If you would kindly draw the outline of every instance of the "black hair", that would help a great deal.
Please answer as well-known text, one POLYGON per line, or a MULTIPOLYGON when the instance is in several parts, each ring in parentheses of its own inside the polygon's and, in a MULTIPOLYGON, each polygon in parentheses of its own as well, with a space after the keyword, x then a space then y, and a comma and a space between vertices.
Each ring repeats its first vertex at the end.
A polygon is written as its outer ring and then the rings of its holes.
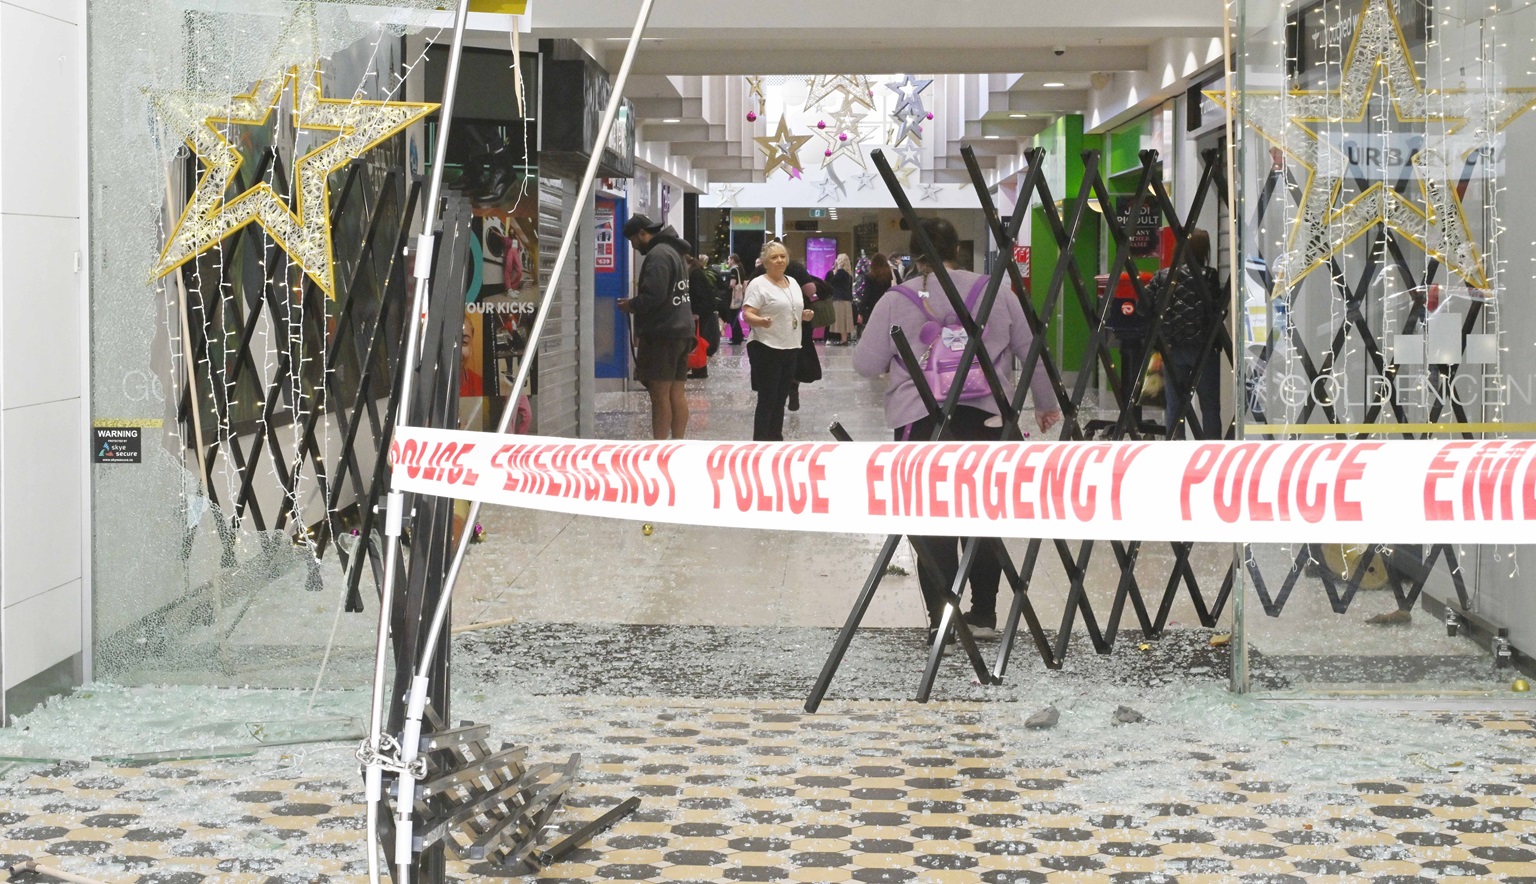
POLYGON ((959 249, 959 239, 957 231, 949 221, 938 217, 929 217, 918 220, 919 227, 913 230, 910 240, 909 251, 926 262, 928 255, 921 242, 921 233, 926 233, 936 252, 936 256, 941 262, 950 263, 958 261, 959 249))
POLYGON ((1202 266, 1209 266, 1209 260, 1211 247, 1209 234, 1206 230, 1197 228, 1191 232, 1188 242, 1188 248, 1191 256, 1196 263, 1202 266))

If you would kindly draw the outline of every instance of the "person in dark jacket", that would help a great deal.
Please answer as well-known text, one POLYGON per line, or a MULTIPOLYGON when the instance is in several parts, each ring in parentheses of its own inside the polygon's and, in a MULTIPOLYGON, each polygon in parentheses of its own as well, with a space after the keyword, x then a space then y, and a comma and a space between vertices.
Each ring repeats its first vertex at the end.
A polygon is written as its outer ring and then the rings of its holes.
MULTIPOLYGON (((704 262, 696 256, 690 255, 686 259, 689 269, 691 309, 697 323, 698 335, 706 341, 708 357, 713 357, 720 347, 720 326, 714 294, 714 284, 704 262)), ((690 370, 688 377, 692 379, 708 378, 707 364, 701 368, 690 370)))
POLYGON ((1207 345, 1213 327, 1222 317, 1214 299, 1220 296, 1219 276, 1209 265, 1210 239, 1206 230, 1196 229, 1191 233, 1188 245, 1189 256, 1200 269, 1198 281, 1188 266, 1160 270, 1154 277, 1151 286, 1154 304, 1159 303, 1162 290, 1171 286, 1162 320, 1161 333, 1169 348, 1164 369, 1164 392, 1167 421, 1173 424, 1170 438, 1179 438, 1189 431, 1185 419, 1192 402, 1184 387, 1193 379, 1194 392, 1200 400, 1198 438, 1221 439, 1226 429, 1221 421, 1221 394, 1222 373, 1220 344, 1207 345))
POLYGON ((894 284, 894 277, 890 263, 884 254, 878 252, 870 259, 870 268, 863 278, 863 296, 858 308, 866 323, 880 299, 894 284))
POLYGON ((830 343, 846 345, 852 342, 855 329, 853 295, 853 285, 852 266, 848 254, 838 254, 834 270, 825 278, 831 288, 835 312, 835 322, 827 331, 828 340, 835 334, 839 339, 830 343))
POLYGON ((722 297, 721 314, 731 331, 730 343, 737 345, 744 343, 746 331, 745 325, 740 316, 747 280, 738 256, 733 253, 729 255, 723 278, 725 292, 722 297))
POLYGON ((636 344, 635 377, 646 386, 651 402, 653 434, 654 439, 682 439, 690 416, 684 392, 688 357, 696 343, 686 256, 692 252, 673 230, 641 214, 635 214, 623 226, 623 237, 645 256, 640 268, 635 297, 617 302, 620 309, 633 316, 636 344))

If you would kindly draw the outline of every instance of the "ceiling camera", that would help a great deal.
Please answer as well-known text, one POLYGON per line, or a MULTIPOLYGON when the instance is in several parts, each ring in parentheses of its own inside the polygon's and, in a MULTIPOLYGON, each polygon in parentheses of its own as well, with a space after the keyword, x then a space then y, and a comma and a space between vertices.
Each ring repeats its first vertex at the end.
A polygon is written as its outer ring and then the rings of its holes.
POLYGON ((1053 54, 1058 57, 1063 56, 1066 52, 1066 47, 1059 45, 1057 45, 1052 47, 1053 54))

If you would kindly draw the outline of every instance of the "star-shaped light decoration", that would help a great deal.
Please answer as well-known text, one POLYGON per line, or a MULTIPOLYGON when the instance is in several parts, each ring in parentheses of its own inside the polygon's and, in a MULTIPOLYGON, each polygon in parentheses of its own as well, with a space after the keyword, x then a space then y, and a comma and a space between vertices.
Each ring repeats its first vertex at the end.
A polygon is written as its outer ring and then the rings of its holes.
POLYGON ((817 202, 823 202, 834 195, 846 199, 847 195, 847 185, 838 175, 835 168, 827 170, 825 177, 817 183, 818 191, 817 202))
POLYGON ((899 117, 915 110, 921 116, 927 113, 920 96, 932 84, 932 80, 920 80, 909 74, 905 74, 900 82, 886 83, 886 87, 897 94, 898 102, 892 113, 892 117, 899 117))
POLYGON ((931 85, 932 80, 920 80, 907 73, 900 82, 886 84, 887 88, 896 93, 898 97, 897 105, 890 115, 897 125, 897 131, 891 142, 892 146, 899 146, 909 140, 915 144, 922 144, 922 123, 926 120, 927 114, 920 95, 931 85))
POLYGON ((821 168, 825 168, 841 157, 846 156, 858 164, 860 168, 867 168, 863 148, 867 138, 860 125, 867 114, 859 112, 850 98, 845 97, 843 106, 833 117, 829 126, 812 130, 812 134, 827 143, 821 168))
POLYGON ((334 261, 330 223, 329 175, 435 110, 436 104, 323 98, 319 66, 312 62, 257 82, 250 92, 211 103, 209 97, 180 92, 152 95, 151 102, 162 118, 178 132, 189 132, 188 143, 205 169, 151 273, 151 279, 159 279, 211 249, 239 229, 253 222, 261 225, 284 252, 330 298, 335 298, 334 261), (335 136, 297 159, 292 208, 264 180, 229 199, 225 197, 245 159, 223 134, 226 128, 237 124, 265 125, 291 90, 294 130, 336 132, 335 136))
POLYGON ((782 166, 790 177, 799 179, 803 171, 798 154, 799 150, 813 136, 807 135, 790 135, 786 117, 782 115, 774 134, 766 136, 754 136, 754 140, 763 151, 766 158, 764 174, 766 178, 771 177, 776 170, 782 166))
POLYGON ((839 93, 869 109, 874 110, 874 104, 870 95, 871 89, 869 77, 859 75, 818 75, 807 79, 808 95, 804 110, 810 110, 818 106, 827 98, 835 93, 839 93))
POLYGON ((720 203, 727 204, 732 207, 739 207, 737 201, 739 194, 743 189, 741 186, 726 184, 721 184, 716 189, 717 197, 720 203))
POLYGON ((898 169, 905 166, 909 166, 914 169, 921 169, 922 147, 916 143, 896 147, 894 151, 899 159, 897 165, 898 169))
POLYGON ((761 115, 766 107, 766 98, 764 90, 763 76, 748 76, 745 79, 749 89, 749 99, 755 99, 757 103, 756 112, 761 115))
POLYGON ((830 127, 840 132, 849 134, 850 138, 862 132, 864 119, 868 116, 867 112, 859 110, 852 96, 848 95, 844 97, 842 106, 832 114, 830 127))
POLYGON ((922 124, 925 119, 923 115, 909 113, 900 117, 896 117, 896 133, 891 142, 893 146, 898 146, 909 140, 914 144, 920 145, 922 141, 922 124))
MULTIPOLYGON (((1372 229, 1381 225, 1414 243, 1476 289, 1489 288, 1482 256, 1473 241, 1454 184, 1470 154, 1491 144, 1493 136, 1536 104, 1536 88, 1509 88, 1471 94, 1463 90, 1425 90, 1393 10, 1387 0, 1368 0, 1355 29, 1355 37, 1335 89, 1284 93, 1248 91, 1243 112, 1255 130, 1309 172, 1285 251, 1276 258, 1272 296, 1282 293, 1372 229), (1349 157, 1318 134, 1319 124, 1364 121, 1381 71, 1396 120, 1425 126, 1425 146, 1412 160, 1424 201, 1417 204, 1382 182, 1373 183, 1342 206, 1336 205, 1350 168, 1349 157), (1443 126, 1437 133, 1430 124, 1443 126)), ((1224 107, 1228 103, 1225 91, 1213 90, 1205 94, 1224 107)))

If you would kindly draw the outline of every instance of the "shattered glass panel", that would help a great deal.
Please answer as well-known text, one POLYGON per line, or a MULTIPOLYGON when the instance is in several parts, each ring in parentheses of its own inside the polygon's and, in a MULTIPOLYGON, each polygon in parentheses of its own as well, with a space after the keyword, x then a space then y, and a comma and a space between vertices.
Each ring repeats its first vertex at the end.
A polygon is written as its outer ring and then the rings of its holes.
MULTIPOLYGON (((1241 148, 1235 167, 1241 210, 1237 327, 1245 362, 1235 385, 1246 438, 1515 440, 1536 437, 1536 354, 1530 349, 1536 315, 1526 294, 1536 221, 1529 177, 1511 174, 1536 143, 1529 91, 1536 83, 1527 61, 1536 42, 1536 16, 1466 4, 1349 0, 1331 4, 1239 5, 1233 12, 1240 48, 1234 82, 1241 148)), ((1385 536, 1373 544, 1251 545, 1246 549, 1244 616, 1249 680, 1254 690, 1509 692, 1517 663, 1536 650, 1536 596, 1521 575, 1522 546, 1401 544, 1385 536)))
MULTIPOLYGON (((312 708, 311 687, 354 689, 369 683, 376 618, 374 574, 362 573, 357 594, 365 610, 343 613, 349 580, 340 554, 362 551, 365 538, 353 533, 361 492, 371 481, 388 380, 389 343, 401 323, 377 323, 388 286, 405 275, 394 238, 409 225, 410 159, 422 154, 419 121, 330 172, 303 175, 302 157, 338 137, 306 102, 315 80, 291 77, 263 116, 242 109, 263 83, 283 82, 288 72, 317 70, 321 96, 355 112, 363 101, 407 101, 419 91, 420 42, 443 36, 427 22, 436 0, 402 0, 364 5, 282 0, 94 0, 89 5, 92 418, 142 428, 142 462, 97 465, 93 474, 94 686, 84 690, 107 693, 132 685, 300 688, 265 712, 245 708, 228 718, 168 686, 157 697, 125 696, 124 703, 165 703, 165 720, 131 740, 93 729, 89 753, 124 758, 160 751, 175 757, 250 751, 258 746, 356 736, 363 711, 312 708), (178 225, 202 222, 185 208, 219 158, 204 156, 211 129, 240 164, 215 205, 265 187, 283 213, 323 218, 330 205, 335 298, 326 296, 300 242, 274 234, 277 216, 239 227, 172 272, 153 278, 178 225)), ((16 743, 0 757, 60 751, 16 743)), ((367 555, 352 555, 352 565, 369 572, 367 555)))

